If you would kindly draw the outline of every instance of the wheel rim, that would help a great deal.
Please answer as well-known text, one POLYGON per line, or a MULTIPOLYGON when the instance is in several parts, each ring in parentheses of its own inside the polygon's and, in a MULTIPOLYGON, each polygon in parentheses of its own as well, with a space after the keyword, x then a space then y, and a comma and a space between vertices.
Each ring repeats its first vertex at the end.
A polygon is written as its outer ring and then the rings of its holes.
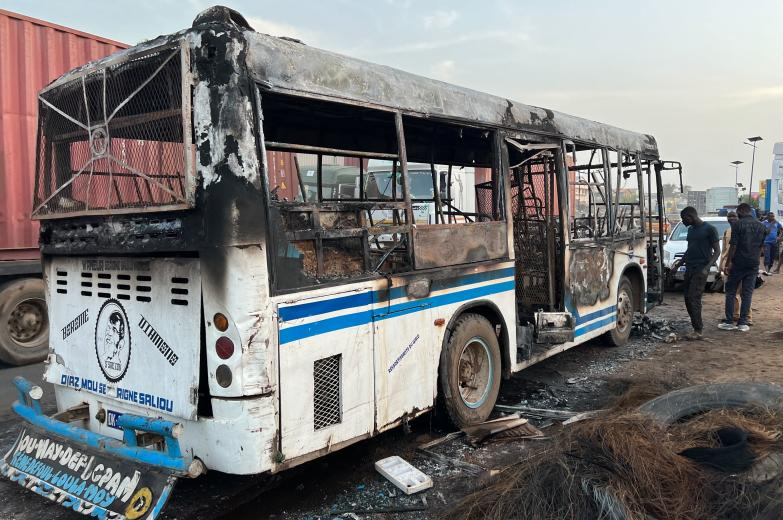
POLYGON ((34 298, 21 301, 12 311, 9 317, 8 324, 9 333, 14 342, 21 346, 29 348, 36 347, 35 343, 48 328, 46 305, 43 299, 34 298))
POLYGON ((617 312, 617 328, 620 333, 625 333, 632 323, 633 311, 631 297, 627 289, 623 288, 618 295, 617 312))
POLYGON ((494 374, 491 359, 490 349, 486 342, 480 337, 475 337, 467 341, 461 352, 458 369, 460 397, 465 405, 470 408, 477 408, 483 405, 491 389, 494 374))

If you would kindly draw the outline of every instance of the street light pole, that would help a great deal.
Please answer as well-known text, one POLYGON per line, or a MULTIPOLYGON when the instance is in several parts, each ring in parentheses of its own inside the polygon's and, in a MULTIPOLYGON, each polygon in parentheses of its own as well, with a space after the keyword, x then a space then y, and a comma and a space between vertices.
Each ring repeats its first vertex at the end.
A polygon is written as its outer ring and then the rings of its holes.
POLYGON ((741 201, 738 179, 738 169, 739 165, 743 163, 743 161, 736 160, 729 163, 734 166, 735 170, 735 188, 737 191, 738 205, 741 201))
POLYGON ((761 136, 751 137, 747 138, 748 142, 743 143, 753 147, 752 162, 750 179, 749 192, 749 197, 752 198, 753 180, 753 175, 755 159, 755 152, 757 147, 756 142, 763 140, 761 136))

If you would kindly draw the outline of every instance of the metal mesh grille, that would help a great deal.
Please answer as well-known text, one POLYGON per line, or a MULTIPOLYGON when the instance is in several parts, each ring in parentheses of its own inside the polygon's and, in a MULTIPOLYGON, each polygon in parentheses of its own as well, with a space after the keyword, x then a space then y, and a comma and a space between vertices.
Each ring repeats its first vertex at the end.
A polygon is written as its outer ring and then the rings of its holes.
POLYGON ((314 429, 318 430, 341 422, 341 403, 340 394, 341 372, 341 354, 314 361, 314 429))
POLYGON ((477 221, 492 220, 493 211, 492 182, 484 182, 486 183, 476 184, 475 189, 475 201, 476 213, 478 214, 477 221))
POLYGON ((182 92, 180 49, 168 48, 90 72, 66 84, 51 89, 39 95, 39 118, 37 172, 33 214, 37 216, 96 213, 128 208, 155 209, 187 206, 185 182, 185 151, 183 146, 182 92))
MULTIPOLYGON (((534 312, 542 307, 547 307, 551 302, 549 281, 550 271, 556 267, 550 264, 552 240, 557 241, 557 236, 550 237, 548 233, 557 233, 557 225, 552 225, 548 230, 547 223, 547 215, 553 223, 557 210, 556 206, 551 208, 553 200, 557 201, 557 193, 550 193, 554 185, 547 186, 547 177, 542 164, 531 164, 515 177, 518 182, 512 186, 512 209, 514 220, 514 241, 516 264, 516 290, 517 302, 528 310, 534 312)), ((554 179, 549 175, 550 180, 554 179)))

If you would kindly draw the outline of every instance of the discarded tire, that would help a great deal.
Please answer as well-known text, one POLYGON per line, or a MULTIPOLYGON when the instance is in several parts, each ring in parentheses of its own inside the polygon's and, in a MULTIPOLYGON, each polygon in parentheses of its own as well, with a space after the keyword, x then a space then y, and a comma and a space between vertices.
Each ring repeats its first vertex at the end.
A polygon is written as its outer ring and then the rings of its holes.
POLYGON ((783 411, 783 388, 777 385, 765 383, 715 383, 694 386, 674 391, 651 400, 640 406, 639 410, 650 415, 654 421, 663 426, 667 426, 694 415, 716 409, 727 408, 743 408, 757 406, 772 408, 783 411))

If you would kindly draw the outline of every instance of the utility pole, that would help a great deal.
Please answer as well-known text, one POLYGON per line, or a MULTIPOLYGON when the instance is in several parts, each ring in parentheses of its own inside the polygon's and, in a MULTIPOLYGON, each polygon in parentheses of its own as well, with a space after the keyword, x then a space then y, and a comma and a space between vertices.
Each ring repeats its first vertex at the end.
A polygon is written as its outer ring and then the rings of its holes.
POLYGON ((749 191, 749 198, 752 199, 753 179, 753 175, 755 159, 755 152, 757 147, 756 143, 764 139, 758 135, 754 137, 750 137, 746 140, 750 142, 745 142, 743 143, 750 146, 753 148, 752 161, 750 180, 749 191))

